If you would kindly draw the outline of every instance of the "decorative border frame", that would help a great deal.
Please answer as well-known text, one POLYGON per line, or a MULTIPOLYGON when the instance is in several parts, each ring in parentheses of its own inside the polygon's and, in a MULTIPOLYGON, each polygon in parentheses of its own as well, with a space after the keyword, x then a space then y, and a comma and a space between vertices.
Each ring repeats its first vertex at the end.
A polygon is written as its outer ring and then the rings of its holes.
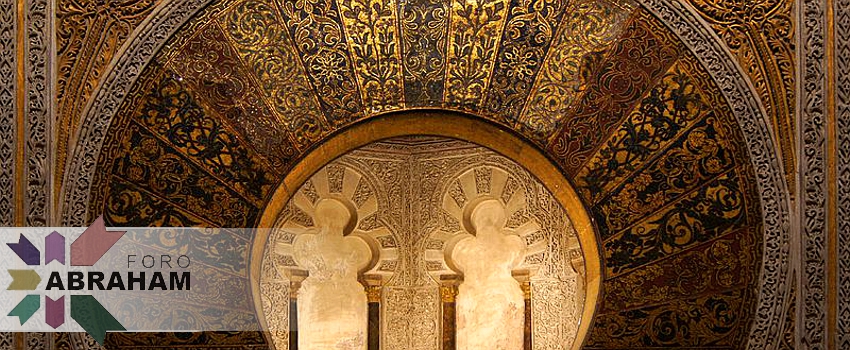
MULTIPOLYGON (((836 226, 838 251, 837 252, 837 281, 850 281, 850 0, 836 0, 833 4, 834 45, 834 50, 835 108, 836 119, 835 132, 837 151, 836 187, 837 205, 836 226)), ((850 284, 838 282, 837 290, 837 324, 835 337, 835 348, 840 349, 850 349, 850 302, 850 284)))
POLYGON ((26 61, 24 62, 25 86, 24 114, 25 122, 25 140, 21 140, 25 146, 25 164, 21 164, 24 168, 24 183, 18 186, 25 186, 24 197, 24 205, 25 225, 30 226, 46 226, 50 225, 51 192, 51 171, 53 162, 52 135, 53 115, 55 100, 53 71, 55 34, 53 30, 54 17, 53 6, 54 0, 27 0, 26 5, 25 23, 26 27, 24 49, 26 61))
POLYGON ((0 0, 0 8, 6 9, 0 13, 0 226, 14 226, 16 211, 16 189, 15 182, 17 143, 17 110, 18 106, 17 97, 17 74, 18 70, 17 55, 18 10, 16 0, 0 0))
POLYGON ((797 90, 798 107, 797 114, 798 179, 796 219, 799 226, 800 254, 797 278, 801 287, 798 292, 797 339, 796 348, 825 349, 829 343, 827 331, 829 326, 827 294, 834 292, 829 290, 827 258, 830 254, 828 212, 829 198, 828 139, 833 137, 828 135, 829 103, 830 70, 828 63, 828 51, 827 2, 819 0, 805 0, 798 3, 798 27, 797 31, 799 79, 797 90))

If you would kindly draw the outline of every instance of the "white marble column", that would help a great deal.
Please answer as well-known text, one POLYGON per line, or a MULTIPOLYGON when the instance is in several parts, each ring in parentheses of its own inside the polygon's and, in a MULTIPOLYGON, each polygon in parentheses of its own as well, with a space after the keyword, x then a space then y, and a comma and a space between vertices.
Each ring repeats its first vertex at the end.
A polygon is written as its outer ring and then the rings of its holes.
POLYGON ((512 277, 511 270, 518 266, 524 256, 525 244, 519 236, 506 234, 505 228, 507 217, 504 206, 498 200, 484 200, 473 209, 470 219, 475 236, 459 241, 451 253, 453 259, 463 274, 464 281, 460 284, 456 303, 457 311, 457 350, 523 350, 524 312, 524 295, 518 281, 512 277))

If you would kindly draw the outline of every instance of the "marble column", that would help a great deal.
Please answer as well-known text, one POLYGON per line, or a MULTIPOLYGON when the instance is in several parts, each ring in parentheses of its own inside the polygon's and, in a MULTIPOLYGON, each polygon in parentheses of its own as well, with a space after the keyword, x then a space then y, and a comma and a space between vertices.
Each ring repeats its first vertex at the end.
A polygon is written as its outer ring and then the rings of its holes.
POLYGON ((368 310, 367 296, 364 287, 358 280, 358 272, 370 262, 371 250, 363 240, 357 237, 344 235, 344 231, 353 216, 344 204, 334 199, 323 199, 316 205, 315 212, 316 232, 299 236, 294 243, 295 258, 298 264, 308 270, 308 277, 302 282, 298 295, 297 314, 298 318, 298 345, 300 350, 325 350, 329 349, 350 350, 367 350, 368 310))
POLYGON ((475 236, 459 241, 452 251, 452 258, 463 274, 464 280, 459 287, 457 299, 457 350, 478 350, 482 349, 503 350, 522 350, 524 345, 525 298, 519 283, 512 275, 512 269, 518 266, 524 256, 525 244, 521 238, 515 235, 506 234, 505 226, 507 219, 505 208, 498 200, 484 200, 472 210, 470 219, 475 236))

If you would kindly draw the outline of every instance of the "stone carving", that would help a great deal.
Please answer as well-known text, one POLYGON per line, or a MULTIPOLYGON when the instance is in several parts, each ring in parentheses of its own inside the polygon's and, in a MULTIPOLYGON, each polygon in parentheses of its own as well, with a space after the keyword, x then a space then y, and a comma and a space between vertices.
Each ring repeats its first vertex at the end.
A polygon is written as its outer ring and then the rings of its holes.
POLYGON ((349 350, 366 349, 368 310, 365 289, 357 280, 357 273, 370 262, 371 252, 367 244, 360 238, 343 236, 353 228, 349 223, 353 217, 348 208, 337 199, 321 199, 315 209, 314 220, 316 224, 316 233, 297 236, 294 245, 295 262, 308 270, 309 276, 302 282, 298 295, 298 315, 299 349, 310 350, 341 349, 349 350), (345 232, 347 226, 349 231, 345 232))
MULTIPOLYGON (((782 340, 777 348, 781 350, 791 350, 796 348, 796 340, 798 336, 796 333, 796 299, 798 298, 790 298, 785 316, 782 340)), ((791 281, 791 295, 796 295, 796 286, 797 280, 795 279, 791 281)))
POLYGON ((15 339, 15 333, 7 332, 3 332, 1 333, 0 334, 0 348, 9 349, 14 349, 16 348, 15 339))
POLYGON ((97 343, 97 341, 86 333, 79 332, 81 333, 69 333, 71 340, 72 348, 75 349, 101 350, 105 350, 104 347, 97 343))
POLYGON ((363 277, 380 280, 382 275, 391 275, 394 270, 380 271, 379 249, 392 258, 395 247, 383 248, 383 242, 393 242, 390 232, 378 221, 371 230, 363 230, 363 220, 376 217, 378 209, 377 198, 381 191, 376 191, 374 180, 344 162, 338 161, 318 172, 304 184, 286 206, 270 239, 271 252, 263 263, 261 280, 264 310, 268 327, 272 332, 271 339, 278 349, 287 349, 288 343, 289 318, 280 315, 288 312, 290 296, 297 299, 298 329, 298 345, 300 349, 365 349, 367 344, 367 329, 368 311, 366 290, 358 280, 363 277))
POLYGON ((795 109, 796 105, 795 78, 797 67, 795 61, 795 30, 799 22, 795 15, 795 1, 787 0, 763 0, 751 1, 744 4, 725 1, 688 0, 696 12, 717 34, 720 40, 724 41, 747 75, 751 80, 764 105, 766 113, 776 136, 776 144, 782 153, 783 165, 787 174, 786 179, 792 191, 795 187, 794 171, 796 154, 795 145, 795 109))
POLYGON ((439 336, 440 295, 436 288, 430 285, 422 287, 401 287, 389 286, 384 289, 384 298, 381 302, 384 306, 384 313, 381 318, 383 321, 385 333, 382 339, 382 349, 415 350, 433 350, 440 349, 438 344, 439 336))
POLYGON ((799 125, 802 143, 799 147, 799 175, 798 192, 801 241, 803 250, 801 258, 801 299, 798 307, 804 316, 797 329, 800 335, 799 343, 803 348, 818 349, 827 347, 827 314, 826 310, 827 278, 826 262, 827 254, 826 240, 828 234, 826 220, 826 206, 828 190, 827 177, 827 137, 826 112, 828 108, 826 94, 827 70, 825 54, 826 6, 822 1, 802 1, 803 14, 799 32, 805 44, 801 49, 800 61, 801 77, 805 82, 806 88, 799 92, 801 111, 801 124, 799 125))
MULTIPOLYGON (((519 325, 509 328, 520 331, 515 335, 522 348, 525 300, 522 291, 510 271, 538 276, 550 284, 531 285, 543 296, 552 295, 555 306, 538 299, 538 307, 543 305, 552 312, 538 313, 534 331, 560 330, 547 338, 551 344, 570 345, 577 325, 577 312, 582 304, 581 288, 569 287, 577 284, 575 272, 568 266, 572 262, 581 267, 582 260, 575 234, 564 211, 550 193, 519 165, 488 150, 463 142, 422 137, 389 140, 369 145, 343 156, 319 171, 298 190, 282 212, 270 241, 263 267, 261 281, 263 293, 282 293, 283 288, 272 287, 306 268, 297 255, 299 242, 321 223, 315 208, 318 202, 332 198, 355 206, 357 224, 350 235, 364 239, 372 248, 372 261, 360 274, 361 281, 375 287, 372 292, 380 294, 381 350, 440 350, 444 334, 440 287, 458 289, 458 271, 448 267, 465 258, 446 259, 446 252, 465 237, 473 238, 465 232, 478 232, 472 225, 473 210, 490 199, 503 213, 497 234, 512 233, 507 239, 522 247, 526 254, 518 254, 508 261, 507 277, 513 284, 515 311, 519 325), (461 204, 469 208, 465 221, 461 204), (534 255, 538 260, 523 259, 528 254, 534 255), (562 317, 567 310, 572 313, 570 318, 562 317), (449 189, 457 189, 453 197, 449 189)), ((284 297, 277 295, 263 295, 267 323, 277 331, 285 329, 285 319, 272 310, 284 310, 284 297)), ((283 336, 271 336, 278 349, 284 348, 283 336)), ((541 341, 534 349, 559 349, 541 341)), ((298 291, 298 305, 303 304, 303 285, 298 291)))
MULTIPOLYGON (((786 283, 788 240, 788 203, 784 185, 773 175, 782 168, 775 161, 775 150, 767 138, 768 132, 762 120, 758 104, 735 65, 729 63, 722 47, 714 44, 710 33, 690 14, 689 9, 678 4, 660 1, 646 1, 647 5, 664 21, 685 40, 723 87, 724 91, 742 125, 761 185, 763 210, 766 224, 765 259, 776 265, 764 266, 758 314, 763 316, 757 321, 752 342, 760 344, 771 341, 778 329, 776 311, 781 309, 781 302, 776 302, 787 292, 786 283)), ((82 221, 86 216, 89 185, 100 146, 98 135, 106 132, 110 120, 116 111, 116 106, 111 104, 121 100, 144 65, 126 65, 126 60, 141 60, 145 62, 165 38, 151 38, 151 30, 156 29, 159 35, 170 35, 171 23, 166 24, 164 33, 161 20, 171 19, 192 11, 197 2, 187 1, 176 6, 166 3, 139 32, 143 34, 138 41, 146 41, 147 46, 140 48, 133 39, 128 53, 116 62, 116 68, 104 82, 103 89, 93 95, 102 97, 93 99, 90 118, 86 119, 80 145, 72 158, 78 168, 69 170, 74 183, 69 183, 65 217, 72 221, 82 221), (93 141, 89 136, 95 136, 93 141)))
POLYGON ((457 349, 462 350, 491 349, 510 350, 520 350, 523 346, 524 312, 524 297, 518 281, 511 276, 512 270, 520 265, 524 256, 525 244, 521 238, 504 230, 507 220, 504 206, 497 200, 489 199, 476 204, 472 207, 469 221, 474 237, 467 237, 461 240, 451 249, 450 256, 465 280, 460 284, 457 299, 457 349))
POLYGON ((290 321, 289 317, 290 307, 290 280, 283 274, 276 270, 272 259, 263 260, 263 271, 269 273, 263 276, 261 283, 261 294, 263 310, 266 316, 266 326, 273 344, 289 344, 290 321))
POLYGON ((79 125, 82 111, 113 58, 120 53, 121 46, 134 30, 161 1, 155 0, 109 1, 99 3, 95 1, 77 0, 55 0, 56 16, 56 122, 54 139, 56 143, 55 159, 59 161, 55 164, 56 170, 52 175, 55 180, 55 186, 60 186, 69 146, 68 141, 79 125))
POLYGON ((386 221, 392 234, 392 241, 382 245, 380 261, 386 262, 391 274, 384 277, 387 281, 382 293, 381 303, 383 314, 380 318, 384 331, 381 337, 382 348, 386 350, 404 350, 408 349, 439 350, 440 310, 438 286, 426 273, 428 269, 421 253, 426 240, 424 232, 419 227, 415 214, 421 210, 421 203, 417 200, 422 193, 421 178, 423 172, 440 172, 438 168, 425 169, 418 164, 412 150, 423 150, 427 148, 410 139, 409 143, 392 141, 367 146, 350 154, 341 160, 346 163, 358 164, 364 172, 373 173, 386 193, 384 205, 380 204, 379 217, 386 221))
POLYGON ((24 344, 20 344, 23 348, 32 349, 43 349, 52 348, 53 342, 53 333, 39 332, 28 332, 23 334, 24 344))
POLYGON ((62 207, 62 226, 83 226, 89 223, 84 221, 88 216, 91 181, 95 173, 96 161, 103 145, 103 141, 112 121, 127 93, 153 57, 172 34, 212 0, 186 0, 166 2, 150 16, 151 21, 145 23, 135 32, 135 36, 129 39, 128 46, 102 81, 101 87, 92 93, 92 102, 82 113, 81 129, 78 135, 79 143, 68 149, 74 149, 69 158, 65 180, 66 188, 63 192, 62 207))
MULTIPOLYGON (((429 273, 437 279, 448 278, 457 271, 450 259, 442 260, 444 247, 454 246, 471 228, 464 229, 454 222, 469 224, 463 217, 464 206, 471 208, 485 198, 495 198, 505 203, 509 219, 506 226, 525 242, 526 248, 525 256, 515 273, 531 275, 531 332, 536 340, 532 342, 532 349, 559 349, 570 346, 575 335, 579 312, 570 317, 564 317, 566 310, 579 310, 583 302, 583 286, 579 288, 563 287, 576 283, 576 272, 568 266, 574 261, 576 266, 583 266, 581 254, 572 257, 570 251, 579 251, 575 233, 564 210, 546 189, 514 162, 480 149, 473 153, 466 153, 464 159, 447 167, 447 175, 440 186, 442 193, 431 200, 430 209, 443 215, 430 214, 425 222, 426 227, 433 232, 426 247, 429 264, 435 263, 442 268, 429 268, 429 273), (545 309, 552 312, 540 312, 545 309)), ((448 158, 452 155, 443 155, 438 158, 448 158)))
MULTIPOLYGON (((845 0, 834 1, 835 21, 835 67, 836 71, 833 75, 836 88, 836 120, 837 172, 836 184, 845 184, 837 186, 837 220, 836 225, 838 253, 837 281, 850 281, 850 184, 850 138, 850 1, 845 0)), ((837 331, 835 342, 836 349, 850 348, 850 303, 846 302, 850 297, 850 283, 839 283, 837 299, 837 331)))
MULTIPOLYGON (((480 201, 482 196, 497 198, 506 204, 509 218, 506 226, 525 241, 526 255, 516 272, 532 275, 532 289, 548 288, 548 285, 534 287, 535 279, 559 282, 569 280, 570 273, 575 276, 569 267, 569 249, 578 249, 575 234, 563 210, 547 190, 520 167, 509 160, 479 149, 476 153, 467 152, 462 160, 453 164, 438 163, 434 160, 425 164, 445 164, 447 176, 437 188, 444 188, 430 202, 429 209, 435 212, 423 217, 425 227, 433 232, 426 247, 429 265, 434 262, 443 265, 442 269, 429 268, 429 273, 436 278, 443 279, 456 272, 440 259, 443 248, 452 245, 465 234, 459 223, 463 221, 463 206, 480 201)), ((532 349, 548 349, 547 344, 569 347, 576 328, 577 320, 569 320, 560 312, 532 314, 532 334, 543 334, 557 328, 564 332, 549 336, 550 342, 539 341, 532 343, 532 349)), ((550 297, 554 300, 571 300, 581 305, 583 298, 562 295, 567 289, 549 288, 549 295, 531 293, 532 304, 542 305, 543 297, 550 297)), ((443 154, 436 159, 451 158, 449 154, 443 154)), ((564 306, 576 309, 576 304, 564 306)))
POLYGON ((16 1, 10 0, 1 0, 0 6, 4 11, 0 12, 0 226, 15 226, 15 210, 16 204, 15 195, 15 171, 16 167, 15 160, 17 147, 16 143, 17 135, 17 88, 16 84, 17 60, 17 10, 16 1))
POLYGON ((781 322, 786 298, 788 297, 790 203, 788 188, 784 180, 784 173, 777 156, 777 149, 770 137, 770 128, 763 109, 737 67, 724 52, 722 45, 684 4, 659 0, 641 0, 642 5, 650 11, 669 27, 689 48, 707 69, 719 86, 735 114, 741 127, 758 181, 761 197, 762 215, 764 222, 764 245, 763 262, 759 284, 759 300, 756 312, 757 316, 751 328, 747 347, 753 349, 773 349, 781 335, 781 322))
MULTIPOLYGON (((526 249, 521 269, 533 273, 542 267, 543 261, 535 258, 543 255, 548 245, 549 236, 543 233, 534 217, 528 211, 528 203, 534 203, 535 196, 528 197, 527 191, 537 191, 531 184, 533 180, 524 173, 517 173, 518 169, 510 166, 513 162, 503 158, 489 158, 499 166, 487 165, 481 167, 478 163, 483 162, 488 153, 483 152, 455 165, 460 171, 460 175, 454 175, 451 171, 447 171, 448 175, 441 200, 434 198, 428 209, 439 213, 442 215, 430 214, 431 219, 441 218, 438 222, 426 223, 428 230, 434 230, 426 246, 428 259, 429 273, 437 279, 444 275, 457 274, 457 268, 450 266, 451 262, 444 259, 444 251, 455 244, 470 232, 474 232, 470 225, 469 218, 464 218, 464 208, 471 208, 486 198, 497 199, 506 205, 507 227, 525 243, 526 249)), ((555 200, 546 192, 541 200, 548 202, 555 200)))
POLYGON ((577 307, 582 298, 578 295, 579 291, 577 280, 578 275, 574 274, 571 279, 562 280, 550 278, 533 278, 531 282, 532 294, 532 345, 534 350, 564 350, 569 349, 575 338, 575 330, 578 325, 581 309, 577 307), (552 322, 552 320, 562 320, 562 322, 552 322))
POLYGON ((26 117, 25 134, 25 179, 26 183, 24 203, 25 222, 27 226, 47 226, 49 218, 49 199, 52 191, 48 182, 51 171, 50 141, 53 118, 52 108, 53 100, 52 66, 50 63, 54 43, 52 1, 42 0, 29 0, 26 15, 26 34, 27 40, 25 46, 26 55, 25 70, 26 91, 24 112, 26 117))

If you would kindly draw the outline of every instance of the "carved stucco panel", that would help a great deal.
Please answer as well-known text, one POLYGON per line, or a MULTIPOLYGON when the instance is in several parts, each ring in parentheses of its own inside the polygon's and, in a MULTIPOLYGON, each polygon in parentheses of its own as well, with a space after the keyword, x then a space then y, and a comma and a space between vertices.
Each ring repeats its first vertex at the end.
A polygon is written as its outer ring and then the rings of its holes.
POLYGON ((801 1, 799 37, 803 45, 800 49, 800 60, 801 77, 806 83, 806 88, 801 90, 798 97, 801 108, 799 118, 799 137, 801 141, 799 148, 798 185, 800 232, 802 251, 799 271, 800 289, 797 307, 802 315, 798 315, 797 333, 799 334, 798 345, 810 349, 824 349, 827 345, 827 285, 826 267, 828 230, 827 225, 827 196, 829 191, 827 168, 827 98, 826 93, 828 70, 825 54, 826 46, 826 4, 821 1, 801 1))
POLYGON ((543 278, 531 280, 532 295, 532 350, 564 350, 569 349, 575 337, 575 330, 578 326, 581 311, 578 307, 580 300, 576 299, 579 286, 576 281, 577 275, 573 274, 572 278, 560 279, 543 278))
POLYGON ((17 88, 16 84, 17 78, 17 41, 16 37, 17 29, 17 7, 14 0, 1 0, 0 8, 9 9, 0 12, 0 226, 14 226, 16 201, 15 195, 15 158, 17 147, 16 143, 17 135, 17 88))
POLYGON ((382 326, 385 331, 382 338, 383 344, 382 348, 388 350, 433 350, 440 349, 439 339, 440 319, 440 297, 438 288, 434 285, 421 287, 395 287, 391 286, 384 289, 382 299, 384 314, 382 318, 382 326))
MULTIPOLYGON (((551 288, 541 282, 540 299, 552 294, 559 313, 569 312, 572 318, 541 317, 536 324, 544 329, 558 329, 561 343, 575 332, 580 301, 572 293, 576 293, 576 273, 572 271, 570 249, 578 249, 575 232, 561 207, 548 191, 519 165, 488 150, 462 142, 448 141, 436 144, 427 138, 420 144, 412 140, 376 143, 349 153, 319 171, 299 189, 283 210, 271 239, 262 273, 261 286, 271 293, 273 281, 293 278, 301 268, 294 257, 293 242, 316 224, 312 208, 322 197, 342 198, 357 207, 358 221, 355 231, 372 240, 376 252, 372 267, 363 273, 364 283, 378 286, 382 308, 382 348, 387 349, 407 349, 438 350, 441 345, 441 308, 438 282, 444 274, 455 274, 444 260, 445 239, 461 231, 462 221, 456 208, 446 213, 445 198, 452 198, 445 189, 458 189, 457 199, 465 203, 479 197, 502 198, 511 214, 506 229, 518 234, 529 249, 518 270, 531 271, 547 281, 555 281, 551 288)), ((286 321, 276 315, 277 319, 266 319, 271 325, 286 321)), ((276 336, 274 341, 280 347, 282 336, 276 336)), ((264 305, 266 309, 283 307, 264 305)), ((275 295, 276 301, 286 299, 275 295)), ((266 303, 275 304, 271 298, 266 303)))
MULTIPOLYGON (((837 207, 836 224, 838 255, 837 281, 850 281, 850 1, 844 0, 834 1, 835 55, 835 72, 833 76, 835 80, 835 87, 836 123, 835 130, 837 150, 837 194, 837 207)), ((850 302, 850 283, 839 283, 837 294, 837 328, 835 343, 838 349, 850 348, 850 302)))
POLYGON ((25 70, 25 89, 24 112, 26 116, 25 125, 25 188, 24 209, 25 221, 28 226, 46 226, 50 217, 50 210, 49 202, 51 190, 50 179, 52 157, 51 152, 54 96, 52 77, 53 71, 52 67, 54 38, 53 33, 53 2, 44 0, 29 0, 26 5, 25 23, 26 27, 25 35, 27 40, 24 49, 26 53, 25 70))

